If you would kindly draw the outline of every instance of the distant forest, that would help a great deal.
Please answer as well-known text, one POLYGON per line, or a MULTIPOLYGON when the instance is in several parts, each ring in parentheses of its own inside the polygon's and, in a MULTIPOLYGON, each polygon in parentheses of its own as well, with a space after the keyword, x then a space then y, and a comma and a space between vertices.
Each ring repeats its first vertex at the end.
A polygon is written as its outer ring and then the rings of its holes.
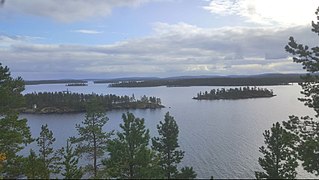
POLYGON ((87 81, 85 80, 70 80, 66 79, 64 80, 33 80, 25 81, 26 86, 27 85, 31 85, 46 84, 57 84, 72 83, 87 83, 87 81))
MULTIPOLYGON (((195 78, 190 78, 172 79, 166 78, 168 79, 159 79, 140 81, 130 81, 116 82, 109 85, 111 87, 148 87, 165 86, 169 87, 182 86, 256 86, 279 85, 285 85, 291 83, 298 83, 303 82, 299 74, 291 74, 287 75, 277 74, 270 75, 246 76, 233 77, 229 76, 225 77, 195 78)), ((97 82, 102 84, 102 81, 97 82)))
POLYGON ((209 92, 205 91, 206 92, 199 92, 196 97, 192 98, 194 99, 201 100, 209 100, 228 99, 239 99, 256 98, 267 97, 271 97, 275 96, 272 90, 269 90, 265 88, 249 87, 241 87, 239 88, 233 88, 227 89, 223 88, 219 89, 213 89, 209 92))
MULTIPOLYGON (((265 74, 261 75, 237 76, 192 76, 170 77, 166 78, 148 77, 142 77, 120 78, 112 79, 92 80, 95 84, 102 83, 110 83, 110 87, 147 87, 166 86, 170 87, 177 86, 250 86, 273 85, 283 85, 291 83, 299 83, 304 81, 299 77, 303 74, 265 74)), ((33 80, 25 81, 25 85, 51 84, 86 84, 89 80, 61 79, 63 80, 33 80)))
POLYGON ((117 96, 113 94, 103 95, 93 94, 72 93, 68 92, 45 92, 33 93, 24 95, 26 103, 25 107, 21 108, 20 111, 26 113, 58 113, 81 112, 85 112, 86 110, 87 103, 95 99, 99 104, 102 109, 106 111, 116 109, 149 109, 162 108, 161 99, 156 97, 148 97, 144 95, 140 99, 136 99, 133 94, 131 97, 127 96, 117 96))

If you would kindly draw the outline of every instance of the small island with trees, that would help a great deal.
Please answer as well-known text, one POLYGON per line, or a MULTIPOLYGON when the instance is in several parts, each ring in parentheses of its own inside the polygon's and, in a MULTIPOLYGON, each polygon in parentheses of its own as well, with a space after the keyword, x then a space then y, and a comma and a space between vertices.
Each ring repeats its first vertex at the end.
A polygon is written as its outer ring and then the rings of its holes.
POLYGON ((66 84, 66 86, 88 86, 88 84, 86 83, 70 83, 66 84))
POLYGON ((106 111, 118 109, 150 109, 165 108, 161 103, 161 99, 156 97, 148 97, 144 95, 139 99, 135 99, 134 93, 131 97, 129 96, 119 96, 112 94, 103 95, 99 95, 94 93, 90 94, 76 93, 72 93, 69 91, 65 91, 63 92, 43 92, 26 94, 24 95, 25 101, 25 106, 19 109, 20 112, 25 113, 41 114, 58 113, 72 113, 85 112, 87 104, 93 100, 97 101, 102 107, 106 111))
POLYGON ((213 89, 209 92, 205 91, 206 92, 199 92, 196 97, 193 97, 193 99, 200 100, 210 100, 229 99, 239 99, 258 98, 271 97, 275 96, 272 90, 269 90, 265 88, 249 87, 242 87, 238 88, 233 88, 227 89, 223 88, 219 89, 213 89))

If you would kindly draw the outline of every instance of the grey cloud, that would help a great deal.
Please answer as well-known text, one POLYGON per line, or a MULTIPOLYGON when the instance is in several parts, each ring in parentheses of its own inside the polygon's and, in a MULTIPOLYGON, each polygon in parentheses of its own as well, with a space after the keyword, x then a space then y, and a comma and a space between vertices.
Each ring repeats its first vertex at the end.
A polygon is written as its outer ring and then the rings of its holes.
POLYGON ((283 47, 287 44, 289 36, 293 36, 297 39, 303 39, 299 43, 315 44, 316 40, 312 34, 308 27, 282 28, 246 28, 240 27, 213 29, 204 29, 184 24, 170 25, 163 25, 156 27, 153 34, 147 37, 119 42, 114 44, 90 46, 80 45, 52 45, 10 42, 12 43, 4 49, 0 49, 0 55, 4 64, 11 66, 14 72, 34 72, 49 73, 60 72, 78 74, 82 72, 84 74, 127 74, 160 75, 165 76, 169 74, 174 75, 219 74, 241 74, 275 72, 296 72, 301 70, 300 65, 294 63, 286 57, 288 56, 283 47))
POLYGON ((5 1, 4 11, 5 9, 9 12, 20 12, 33 15, 38 16, 48 17, 62 22, 67 22, 80 21, 87 18, 98 16, 104 16, 110 14, 113 8, 117 7, 128 6, 136 6, 142 3, 147 2, 151 0, 66 0, 68 1, 62 0, 30 0, 26 1, 16 0, 5 1))

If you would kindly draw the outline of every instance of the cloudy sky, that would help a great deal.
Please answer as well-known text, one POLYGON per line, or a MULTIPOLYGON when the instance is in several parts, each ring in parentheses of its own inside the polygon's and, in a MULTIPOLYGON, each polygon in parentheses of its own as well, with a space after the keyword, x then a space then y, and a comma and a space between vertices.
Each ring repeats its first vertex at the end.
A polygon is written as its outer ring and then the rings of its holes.
POLYGON ((316 17, 314 12, 319 5, 319 0, 150 0, 5 0, 0 7, 0 62, 10 67, 13 75, 22 77, 27 80, 36 79, 87 78, 107 78, 137 76, 154 76, 161 77, 191 75, 239 75, 269 73, 287 73, 304 72, 299 64, 294 64, 284 48, 288 41, 289 36, 294 36, 299 42, 314 45, 319 41, 311 29, 311 23, 316 17))

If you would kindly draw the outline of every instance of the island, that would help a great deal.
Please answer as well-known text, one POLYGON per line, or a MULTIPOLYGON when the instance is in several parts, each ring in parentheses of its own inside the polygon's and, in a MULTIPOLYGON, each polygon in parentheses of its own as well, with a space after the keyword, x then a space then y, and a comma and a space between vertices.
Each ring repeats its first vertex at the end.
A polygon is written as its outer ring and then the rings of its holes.
POLYGON ((61 92, 44 92, 25 94, 24 97, 26 102, 24 107, 17 109, 22 113, 40 114, 61 113, 75 113, 86 112, 86 107, 89 102, 94 99, 100 104, 102 108, 106 111, 121 109, 153 109, 162 108, 166 107, 161 104, 161 99, 156 97, 148 97, 144 95, 140 99, 136 99, 134 95, 130 96, 119 96, 112 94, 103 95, 99 95, 94 93, 90 94, 76 93, 72 93, 69 91, 65 91, 61 92))
POLYGON ((70 83, 66 84, 66 86, 88 86, 88 84, 86 83, 70 83))
POLYGON ((213 89, 209 92, 205 91, 206 92, 199 92, 196 97, 193 97, 193 99, 200 100, 210 100, 229 99, 241 99, 256 98, 260 98, 271 97, 275 96, 272 90, 269 90, 265 88, 249 87, 241 87, 239 88, 231 88, 227 89, 223 88, 219 89, 213 89))

